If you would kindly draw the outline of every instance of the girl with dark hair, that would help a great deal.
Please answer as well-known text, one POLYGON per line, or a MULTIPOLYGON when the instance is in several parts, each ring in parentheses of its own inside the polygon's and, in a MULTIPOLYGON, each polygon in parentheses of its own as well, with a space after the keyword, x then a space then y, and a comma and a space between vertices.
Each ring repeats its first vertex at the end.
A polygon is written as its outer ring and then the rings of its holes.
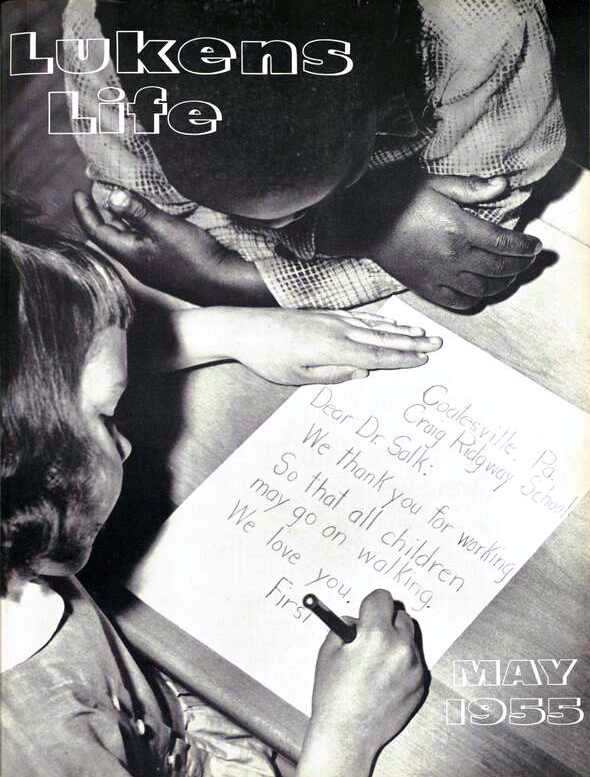
MULTIPOLYGON (((127 378, 126 332, 132 316, 125 288, 115 270, 81 245, 32 228, 24 240, 2 236, 2 416, 4 435, 2 446, 2 679, 3 693, 1 774, 52 777, 89 775, 145 777, 168 774, 214 777, 277 774, 271 751, 200 700, 181 690, 153 666, 141 665, 75 577, 119 496, 124 462, 131 447, 112 419, 127 378)), ((424 694, 424 672, 415 641, 413 622, 385 591, 375 591, 362 602, 356 641, 346 646, 332 633, 327 639, 318 658, 312 716, 297 774, 331 777, 368 775, 377 751, 407 723, 424 694)))
MULTIPOLYGON (((22 243, 7 235, 2 235, 2 429, 2 548, 4 564, 0 581, 0 592, 5 595, 10 583, 33 574, 53 561, 71 563, 74 573, 84 564, 94 537, 83 543, 78 530, 72 531, 80 513, 91 512, 98 482, 95 466, 107 467, 101 456, 105 447, 100 424, 80 414, 78 391, 86 391, 83 379, 90 365, 115 369, 114 357, 121 357, 119 384, 110 395, 110 385, 105 385, 105 402, 100 394, 102 383, 111 379, 111 372, 92 369, 96 382, 91 388, 97 402, 97 421, 111 417, 119 394, 123 391, 126 368, 123 357, 125 333, 131 319, 131 303, 120 279, 109 263, 99 264, 91 254, 74 243, 63 240, 34 227, 37 243, 22 243), (103 364, 102 343, 108 337, 112 338, 113 363, 103 364)), ((129 444, 113 428, 111 436, 118 453, 127 456, 129 444)), ((109 481, 114 491, 111 508, 118 495, 117 479, 109 481)), ((90 415, 91 408, 81 408, 90 415)))

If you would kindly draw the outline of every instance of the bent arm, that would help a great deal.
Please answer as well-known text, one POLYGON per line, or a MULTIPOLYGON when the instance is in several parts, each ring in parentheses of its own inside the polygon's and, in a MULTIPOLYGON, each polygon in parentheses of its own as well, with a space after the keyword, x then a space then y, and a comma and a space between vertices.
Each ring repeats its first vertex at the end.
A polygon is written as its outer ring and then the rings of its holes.
POLYGON ((235 336, 246 319, 249 308, 226 306, 196 307, 182 301, 175 297, 143 284, 134 277, 117 261, 109 258, 121 275, 136 307, 136 314, 129 339, 129 357, 133 369, 160 372, 174 371, 223 360, 236 358, 235 336))
POLYGON ((236 359, 236 334, 245 323, 248 312, 248 308, 228 307, 193 308, 175 309, 161 306, 144 300, 141 312, 130 339, 130 356, 132 363, 139 369, 160 372, 174 371, 229 359, 236 359))
POLYGON ((431 66, 424 76, 424 86, 435 123, 435 131, 420 155, 420 165, 432 175, 476 175, 488 178, 500 175, 507 179, 508 187, 501 199, 468 209, 482 218, 510 227, 515 225, 520 208, 530 194, 532 185, 541 179, 558 160, 565 146, 565 131, 560 102, 552 72, 554 49, 543 4, 538 0, 500 0, 482 5, 474 17, 472 5, 464 0, 452 0, 443 6, 436 0, 420 0, 431 33, 424 44, 423 57, 431 66))
MULTIPOLYGON (((244 261, 236 255, 225 254, 218 262, 207 257, 201 261, 195 261, 193 283, 182 288, 179 296, 194 304, 205 305, 237 305, 255 307, 276 305, 276 300, 265 284, 257 267, 244 261)), ((195 258, 200 257, 196 251, 195 258)))

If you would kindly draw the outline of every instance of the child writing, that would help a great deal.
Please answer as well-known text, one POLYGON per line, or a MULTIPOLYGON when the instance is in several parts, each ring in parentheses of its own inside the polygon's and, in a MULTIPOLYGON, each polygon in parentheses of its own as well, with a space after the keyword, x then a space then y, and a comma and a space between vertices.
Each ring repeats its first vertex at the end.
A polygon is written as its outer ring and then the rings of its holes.
MULTIPOLYGON (((85 247, 31 226, 23 236, 23 224, 3 213, 3 226, 9 233, 2 236, 2 420, 4 432, 1 467, 2 637, 2 774, 46 777, 182 775, 216 777, 277 774, 268 749, 197 698, 185 692, 151 666, 141 665, 74 576, 87 562, 94 542, 118 498, 130 445, 112 419, 127 380, 126 332, 133 317, 127 293, 116 271, 85 247)), ((297 773, 302 777, 368 776, 375 755, 409 720, 424 694, 424 672, 414 637, 414 624, 385 591, 375 591, 362 602, 355 641, 347 646, 331 633, 319 653, 313 699, 313 711, 297 773)))
MULTIPOLYGON (((81 73, 74 46, 67 55, 66 87, 80 94, 80 116, 95 115, 97 90, 105 86, 124 89, 128 99, 148 86, 166 88, 170 104, 192 99, 210 100, 224 109, 216 132, 197 136, 177 134, 162 120, 158 133, 151 134, 153 106, 145 93, 132 105, 138 125, 129 116, 123 133, 75 136, 89 162, 94 196, 101 205, 112 185, 134 190, 168 214, 182 216, 193 225, 176 244, 175 221, 167 220, 163 248, 149 263, 132 247, 120 258, 140 280, 198 304, 279 304, 284 307, 348 308, 409 288, 435 303, 465 311, 505 291, 542 249, 538 239, 509 231, 532 187, 558 159, 564 145, 563 121, 551 73, 552 44, 542 0, 495 0, 481 4, 472 0, 416 0, 358 3, 213 0, 210 4, 187 0, 168 3, 165 16, 156 4, 70 0, 63 19, 66 38, 110 37, 114 49, 117 30, 142 30, 147 49, 140 67, 116 70, 112 62, 98 73, 81 73), (168 41, 167 56, 174 59, 182 42, 201 36, 203 62, 212 54, 203 35, 229 41, 238 52, 240 41, 287 41, 299 50, 318 35, 350 42, 351 72, 335 77, 319 77, 285 65, 283 49, 267 75, 244 75, 233 59, 227 72, 201 77, 198 55, 187 70, 170 73, 153 46, 168 41)), ((144 213, 144 203, 133 195, 128 207, 135 215, 144 213)))

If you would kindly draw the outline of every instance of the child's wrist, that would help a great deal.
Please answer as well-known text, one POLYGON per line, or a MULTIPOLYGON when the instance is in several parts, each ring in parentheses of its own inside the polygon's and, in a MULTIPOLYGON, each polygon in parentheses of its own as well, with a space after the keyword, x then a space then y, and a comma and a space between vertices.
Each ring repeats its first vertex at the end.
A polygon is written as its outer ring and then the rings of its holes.
POLYGON ((253 346, 259 339, 260 335, 256 326, 261 312, 255 309, 238 307, 217 307, 219 314, 219 343, 224 357, 246 363, 248 355, 252 352, 253 346))
POLYGON ((315 724, 312 718, 305 740, 300 767, 304 767, 301 772, 301 777, 307 777, 307 774, 326 775, 348 775, 358 777, 369 774, 378 749, 368 745, 367 741, 345 735, 335 727, 326 728, 315 724))
POLYGON ((243 350, 244 309, 227 306, 211 306, 178 311, 172 314, 174 337, 175 369, 180 369, 204 362, 232 359, 239 360, 243 350))

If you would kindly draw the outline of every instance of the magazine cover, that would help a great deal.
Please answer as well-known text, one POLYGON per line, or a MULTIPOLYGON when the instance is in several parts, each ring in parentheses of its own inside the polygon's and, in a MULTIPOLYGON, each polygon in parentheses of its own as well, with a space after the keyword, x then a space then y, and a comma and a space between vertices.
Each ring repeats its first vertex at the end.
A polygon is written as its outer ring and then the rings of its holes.
POLYGON ((519 0, 15 0, 3 3, 0 108, 2 147, 2 378, 1 775, 130 775, 354 777, 581 777, 588 772, 588 609, 590 448, 590 235, 587 216, 590 187, 587 1, 519 0))

